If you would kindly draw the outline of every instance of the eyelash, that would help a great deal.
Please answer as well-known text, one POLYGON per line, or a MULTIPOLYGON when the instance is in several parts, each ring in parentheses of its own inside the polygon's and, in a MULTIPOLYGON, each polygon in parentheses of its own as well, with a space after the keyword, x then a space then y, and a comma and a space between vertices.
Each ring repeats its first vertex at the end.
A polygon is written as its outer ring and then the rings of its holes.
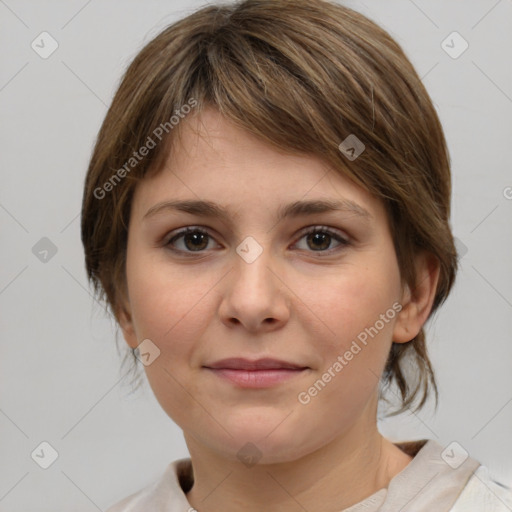
MULTIPOLYGON (((337 231, 324 226, 315 226, 305 231, 301 232, 298 242, 307 235, 319 233, 327 234, 339 243, 338 247, 325 250, 309 251, 308 252, 323 254, 327 253, 330 254, 338 250, 341 250, 350 245, 350 241, 344 237, 337 231)), ((191 251, 185 251, 171 247, 172 243, 190 233, 197 233, 208 236, 209 238, 213 239, 209 232, 200 227, 188 227, 179 231, 167 241, 163 245, 175 253, 187 254, 187 257, 205 252, 205 250, 191 251)))

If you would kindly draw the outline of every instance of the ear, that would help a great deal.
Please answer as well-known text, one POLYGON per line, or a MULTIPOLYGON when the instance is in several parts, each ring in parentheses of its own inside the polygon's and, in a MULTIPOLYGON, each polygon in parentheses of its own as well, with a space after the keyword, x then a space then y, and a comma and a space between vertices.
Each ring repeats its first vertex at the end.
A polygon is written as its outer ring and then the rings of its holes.
POLYGON ((128 300, 123 297, 120 301, 120 303, 117 309, 117 319, 123 333, 124 338, 127 344, 134 350, 138 345, 137 337, 135 331, 134 323, 132 318, 131 309, 130 305, 128 300))
POLYGON ((407 283, 403 292, 401 301, 402 309, 398 314, 393 333, 393 341, 397 343, 405 343, 413 339, 419 332, 428 318, 434 301, 436 291, 440 273, 440 265, 438 260, 433 254, 423 251, 415 255, 416 285, 413 290, 407 283))

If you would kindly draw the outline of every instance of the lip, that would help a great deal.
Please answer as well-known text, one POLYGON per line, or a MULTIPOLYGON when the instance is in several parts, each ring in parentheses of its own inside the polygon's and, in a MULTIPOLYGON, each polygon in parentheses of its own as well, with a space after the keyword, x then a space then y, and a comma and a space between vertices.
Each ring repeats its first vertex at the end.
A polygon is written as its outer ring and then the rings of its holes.
POLYGON ((249 388, 263 388, 270 387, 289 380, 301 374, 310 368, 290 362, 276 359, 266 358, 255 360, 250 360, 243 358, 228 358, 206 365, 205 368, 220 378, 225 379, 240 387, 249 388))
POLYGON ((255 360, 251 360, 244 358, 226 358, 204 366, 213 369, 222 369, 245 370, 281 370, 279 369, 295 370, 307 368, 305 366, 282 360, 270 358, 262 358, 255 360))

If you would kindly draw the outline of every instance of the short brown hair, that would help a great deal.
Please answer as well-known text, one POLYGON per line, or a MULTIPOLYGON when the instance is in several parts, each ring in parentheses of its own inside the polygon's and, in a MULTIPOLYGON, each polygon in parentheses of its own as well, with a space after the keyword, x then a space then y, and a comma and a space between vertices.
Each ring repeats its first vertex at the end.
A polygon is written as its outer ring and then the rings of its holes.
MULTIPOLYGON (((447 297, 455 279, 457 258, 449 222, 451 187, 449 156, 440 122, 425 87, 399 45, 378 25, 351 9, 322 0, 246 0, 229 5, 207 6, 168 27, 142 49, 127 69, 100 130, 86 176, 82 208, 81 230, 87 273, 97 295, 103 300, 118 322, 126 287, 125 261, 131 201, 136 184, 149 172, 158 172, 181 128, 179 123, 171 128, 170 117, 183 106, 195 101, 194 115, 209 106, 269 144, 292 153, 317 155, 338 171, 382 200, 386 208, 403 282, 415 288, 414 254, 425 249, 436 257, 440 266, 440 276, 431 315, 447 297), (130 169, 125 165, 159 127, 166 127, 164 138, 130 169), (338 147, 351 133, 366 145, 363 153, 352 162, 338 147)), ((400 413, 419 399, 415 411, 423 406, 431 389, 437 401, 437 388, 422 329, 412 341, 403 344, 393 343, 381 382, 386 386, 396 383, 401 394, 400 413)))

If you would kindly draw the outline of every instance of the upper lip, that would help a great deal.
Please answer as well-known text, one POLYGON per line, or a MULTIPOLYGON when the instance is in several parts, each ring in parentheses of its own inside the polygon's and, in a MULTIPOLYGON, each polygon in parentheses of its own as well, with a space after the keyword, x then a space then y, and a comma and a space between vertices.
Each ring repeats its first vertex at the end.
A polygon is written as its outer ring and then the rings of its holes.
POLYGON ((304 369, 308 367, 297 364, 281 360, 269 358, 263 358, 255 360, 251 360, 243 358, 226 358, 228 359, 223 359, 210 364, 204 365, 208 368, 215 369, 226 369, 249 370, 280 369, 304 369))

